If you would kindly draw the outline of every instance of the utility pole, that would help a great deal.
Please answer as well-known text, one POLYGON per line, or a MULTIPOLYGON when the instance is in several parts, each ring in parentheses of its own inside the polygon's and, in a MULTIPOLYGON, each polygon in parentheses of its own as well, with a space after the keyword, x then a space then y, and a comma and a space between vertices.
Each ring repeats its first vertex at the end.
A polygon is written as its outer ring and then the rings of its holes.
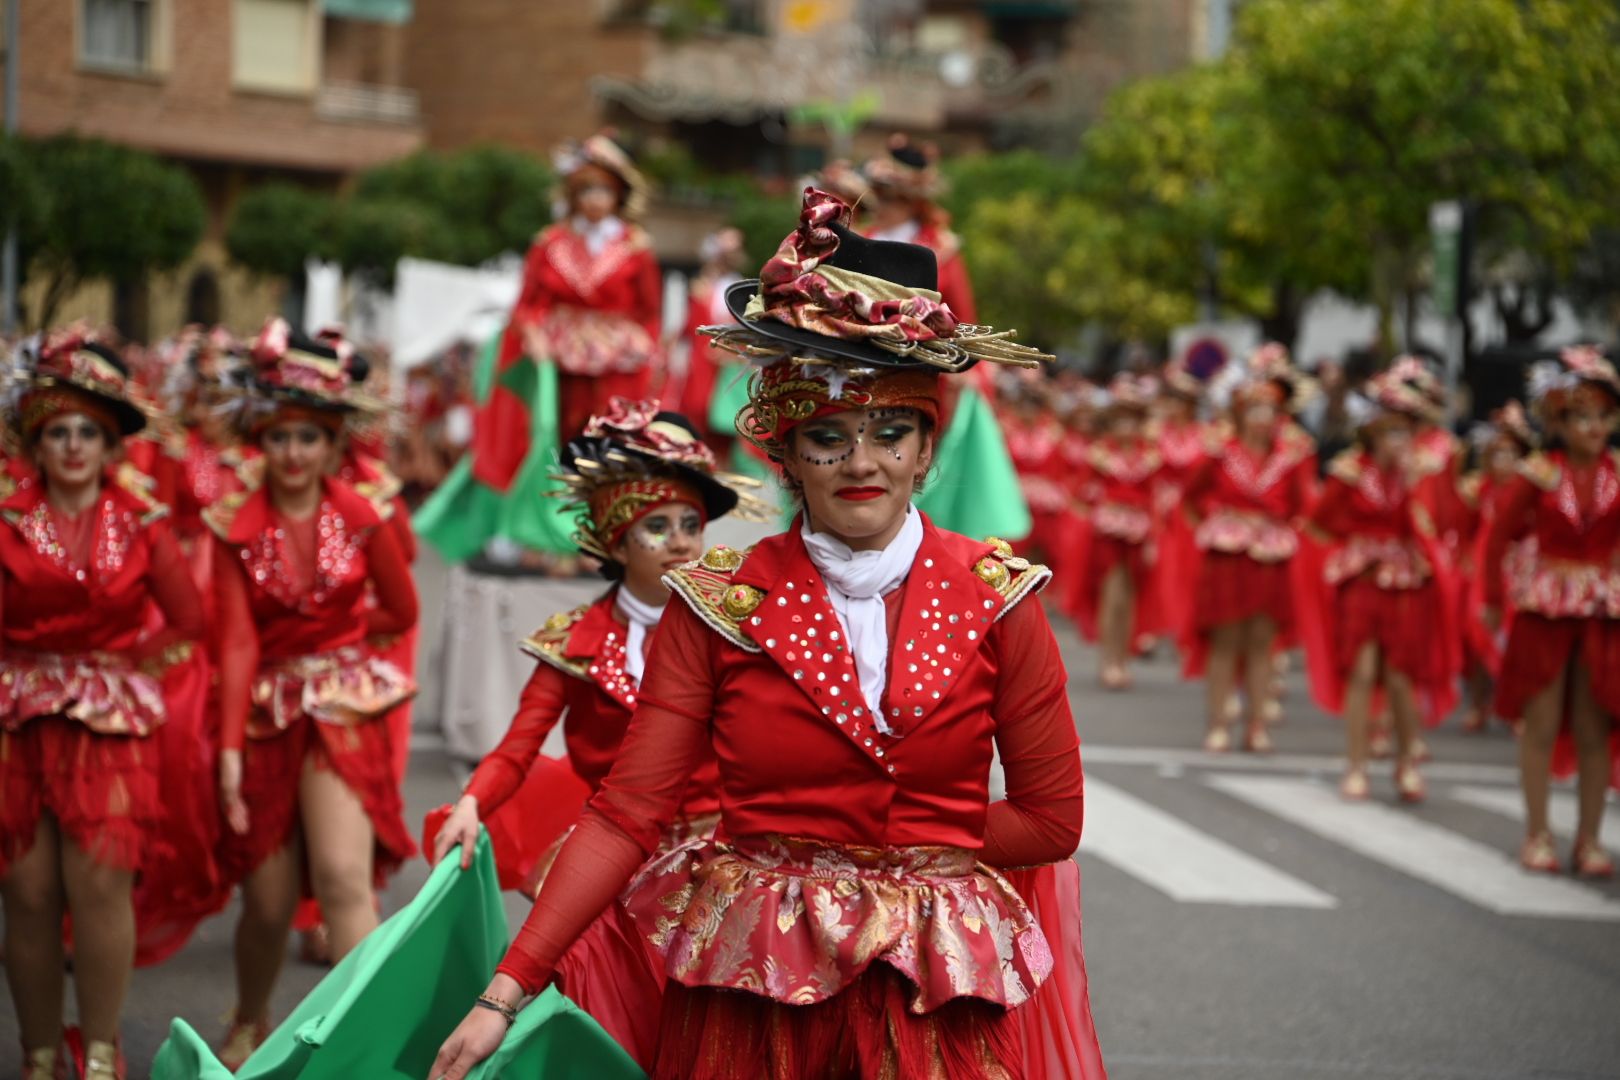
MULTIPOLYGON (((20 0, 5 0, 4 40, 5 44, 4 105, 4 133, 8 140, 14 137, 18 128, 20 47, 20 0)), ((13 221, 7 229, 0 258, 0 333, 8 336, 16 332, 17 325, 17 296, 19 275, 17 226, 13 221)))

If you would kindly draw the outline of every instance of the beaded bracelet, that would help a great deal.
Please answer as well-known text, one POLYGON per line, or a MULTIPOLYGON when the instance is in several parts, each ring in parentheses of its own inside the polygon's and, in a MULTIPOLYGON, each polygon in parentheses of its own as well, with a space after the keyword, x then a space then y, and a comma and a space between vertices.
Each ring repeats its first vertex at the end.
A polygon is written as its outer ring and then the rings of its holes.
POLYGON ((513 1005, 487 994, 480 994, 475 1002, 475 1006, 494 1011, 502 1015, 509 1028, 514 1024, 517 1016, 517 1010, 513 1005))

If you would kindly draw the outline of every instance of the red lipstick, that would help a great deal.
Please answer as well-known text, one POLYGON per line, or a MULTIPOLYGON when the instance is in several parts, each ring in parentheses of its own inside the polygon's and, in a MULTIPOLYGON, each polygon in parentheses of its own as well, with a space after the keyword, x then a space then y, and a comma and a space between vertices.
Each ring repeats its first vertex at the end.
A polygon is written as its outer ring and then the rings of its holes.
POLYGON ((885 489, 878 487, 857 487, 853 486, 839 489, 835 492, 836 496, 847 501, 867 501, 881 497, 886 494, 885 489))

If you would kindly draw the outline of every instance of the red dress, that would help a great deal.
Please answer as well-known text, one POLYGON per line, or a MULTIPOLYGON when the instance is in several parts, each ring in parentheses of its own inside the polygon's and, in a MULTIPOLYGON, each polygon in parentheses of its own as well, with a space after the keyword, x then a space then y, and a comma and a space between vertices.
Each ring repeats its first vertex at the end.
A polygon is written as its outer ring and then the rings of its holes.
MULTIPOLYGON (((206 824, 192 818, 196 763, 181 752, 198 743, 205 672, 188 644, 204 635, 202 608, 166 520, 167 509, 142 492, 107 478, 95 506, 73 519, 53 509, 36 477, 0 502, 0 851, 0 875, 31 849, 42 813, 51 813, 65 838, 102 864, 185 882, 172 899, 174 907, 195 901, 194 883, 212 899, 212 866, 206 846, 190 842, 206 824), (147 672, 142 659, 168 667, 160 677, 147 672), (161 613, 160 629, 153 631, 152 605, 161 613), (176 857, 193 860, 176 875, 176 857)), ((137 898, 142 949, 147 948, 151 907, 137 898)))
MULTIPOLYGON (((594 795, 616 760, 634 708, 638 685, 625 669, 627 627, 615 610, 616 588, 592 604, 555 616, 522 644, 539 662, 523 691, 516 717, 499 745, 480 762, 465 791, 478 799, 479 813, 494 836, 498 830, 517 839, 512 848, 533 860, 520 870, 526 895, 534 896, 555 853, 557 815, 548 811, 543 818, 525 805, 526 822, 500 812, 532 801, 515 793, 539 783, 538 798, 556 800, 563 790, 550 769, 535 767, 543 741, 560 720, 572 769, 594 795)), ((662 968, 628 919, 613 908, 596 921, 557 966, 557 981, 570 998, 592 1015, 645 1070, 653 1066, 664 982, 662 968)), ((710 752, 695 765, 660 849, 668 849, 692 837, 713 835, 720 811, 718 763, 710 752)), ((650 648, 656 632, 644 643, 650 648)))
MULTIPOLYGON (((525 355, 525 329, 537 326, 543 339, 542 354, 532 359, 554 361, 558 374, 558 416, 560 436, 565 441, 581 433, 590 417, 607 413, 609 400, 616 395, 638 400, 645 396, 654 372, 662 312, 662 280, 649 235, 638 226, 628 224, 593 256, 582 234, 565 221, 542 230, 527 255, 520 295, 501 344, 498 367, 501 372, 525 355)), ((513 424, 527 425, 526 404, 498 385, 475 423, 474 456, 481 481, 505 491, 527 451, 528 439, 517 437, 513 424)))
POLYGON ((367 638, 403 633, 416 622, 416 596, 410 573, 393 530, 387 528, 371 502, 339 480, 327 478, 317 512, 303 523, 283 517, 272 508, 267 487, 240 494, 215 505, 205 516, 221 547, 216 581, 223 647, 220 678, 223 748, 244 750, 242 795, 250 811, 250 831, 243 837, 227 831, 220 856, 232 881, 240 879, 289 842, 298 826, 299 777, 304 766, 334 771, 361 801, 375 831, 377 883, 416 851, 404 824, 390 731, 380 718, 415 691, 401 671, 370 653, 367 638))
POLYGON ((1315 584, 1328 591, 1307 638, 1314 690, 1320 704, 1330 712, 1342 712, 1344 687, 1359 651, 1368 643, 1377 645, 1383 663, 1411 679, 1429 723, 1438 723, 1455 703, 1458 637, 1454 631, 1451 569, 1426 512, 1414 496, 1412 479, 1400 470, 1380 470, 1366 451, 1353 449, 1341 453, 1331 462, 1321 498, 1310 518, 1312 527, 1334 539, 1320 562, 1320 575, 1315 584))
POLYGON ((1070 500, 1063 478, 1065 473, 1060 452, 1064 430, 1051 416, 1043 414, 1028 421, 1014 414, 1002 417, 1001 425, 1010 458, 1018 474, 1020 486, 1032 518, 1031 542, 1036 555, 1057 571, 1064 565, 1065 520, 1068 515, 1070 500))
POLYGON ((1316 473, 1314 441, 1303 430, 1291 424, 1280 431, 1267 455, 1259 457, 1233 435, 1225 439, 1190 477, 1184 492, 1185 503, 1200 519, 1194 534, 1198 555, 1194 580, 1186 589, 1191 596, 1196 644, 1187 654, 1187 674, 1201 673, 1210 632, 1219 626, 1254 617, 1268 617, 1278 627, 1280 643, 1290 641, 1296 629, 1296 594, 1290 568, 1300 546, 1295 524, 1311 504, 1316 473))
MULTIPOLYGON (((1532 456, 1521 465, 1519 477, 1509 487, 1487 541, 1484 564, 1487 602, 1499 606, 1508 601, 1515 611, 1496 694, 1496 713, 1507 718, 1521 718, 1525 704, 1577 655, 1590 675, 1596 700, 1610 717, 1620 716, 1620 486, 1620 456, 1608 452, 1588 470, 1576 470, 1560 450, 1532 456), (1528 541, 1516 565, 1507 564, 1510 545, 1521 538, 1528 541)), ((1620 740, 1616 740, 1616 781, 1620 781, 1620 740)))
POLYGON ((1154 520, 1158 539, 1154 591, 1159 603, 1160 626, 1173 636, 1185 652, 1196 632, 1193 598, 1198 575, 1198 554, 1191 528, 1179 510, 1187 484, 1219 436, 1210 426, 1196 422, 1162 425, 1157 432, 1157 445, 1163 465, 1154 488, 1154 520))
POLYGON ((1158 449, 1147 440, 1126 446, 1109 437, 1090 441, 1078 480, 1081 487, 1080 502, 1089 509, 1089 533, 1085 561, 1073 580, 1073 610, 1084 636, 1096 641, 1103 583, 1116 567, 1123 567, 1133 584, 1135 609, 1130 642, 1161 629, 1152 571, 1156 555, 1156 539, 1153 515, 1153 491, 1164 464, 1158 449))
POLYGON ((622 901, 664 959, 669 980, 654 1077, 756 1077, 767 1060, 777 1075, 983 1076, 996 1061, 1025 1076, 1025 1025, 1057 1019, 1085 1046, 1066 1066, 1072 1076, 1103 1076, 1079 970, 1077 997, 1061 1002, 1043 991, 1055 963, 1047 939, 1019 892, 995 869, 1065 861, 1079 840, 1080 761, 1058 648, 1039 604, 1027 601, 1048 575, 1000 549, 927 526, 912 573, 887 601, 892 649, 882 725, 868 715, 836 617, 797 528, 761 542, 746 556, 720 548, 669 578, 680 601, 666 612, 622 755, 593 801, 501 969, 530 990, 546 984, 561 951, 634 873, 622 901), (711 748, 719 758, 721 839, 693 841, 652 858, 694 766, 711 748), (993 740, 1006 768, 1008 797, 991 805, 986 784, 993 740))

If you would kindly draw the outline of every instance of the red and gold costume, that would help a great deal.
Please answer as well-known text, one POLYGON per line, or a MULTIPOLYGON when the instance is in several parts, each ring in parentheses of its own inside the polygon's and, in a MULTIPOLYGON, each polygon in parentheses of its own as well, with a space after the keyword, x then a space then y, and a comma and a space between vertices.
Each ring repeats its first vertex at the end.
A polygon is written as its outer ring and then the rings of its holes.
MULTIPOLYGON (((1154 486, 1154 516, 1158 545, 1153 592, 1157 598, 1162 628, 1184 645, 1195 631, 1195 615, 1192 600, 1197 579, 1198 559, 1194 538, 1178 508, 1182 505, 1187 485, 1206 457, 1211 439, 1205 424, 1195 419, 1180 421, 1166 420, 1154 426, 1153 433, 1162 465, 1154 486)), ((1196 382, 1174 365, 1166 375, 1166 388, 1169 393, 1171 379, 1177 379, 1176 393, 1197 401, 1196 382)))
POLYGON ((1011 410, 1001 416, 1001 427, 1032 521, 1030 542, 1038 556, 1054 567, 1059 566, 1065 554, 1070 498, 1065 479, 1067 472, 1061 452, 1065 432, 1062 426, 1042 403, 1032 416, 1011 410))
POLYGON ((1071 607, 1087 640, 1096 640, 1103 583, 1116 568, 1123 568, 1133 586, 1134 615, 1130 641, 1161 629, 1153 576, 1156 551, 1153 493, 1164 462, 1155 444, 1143 438, 1126 442, 1108 435, 1090 441, 1078 480, 1089 526, 1085 552, 1072 584, 1071 607))

